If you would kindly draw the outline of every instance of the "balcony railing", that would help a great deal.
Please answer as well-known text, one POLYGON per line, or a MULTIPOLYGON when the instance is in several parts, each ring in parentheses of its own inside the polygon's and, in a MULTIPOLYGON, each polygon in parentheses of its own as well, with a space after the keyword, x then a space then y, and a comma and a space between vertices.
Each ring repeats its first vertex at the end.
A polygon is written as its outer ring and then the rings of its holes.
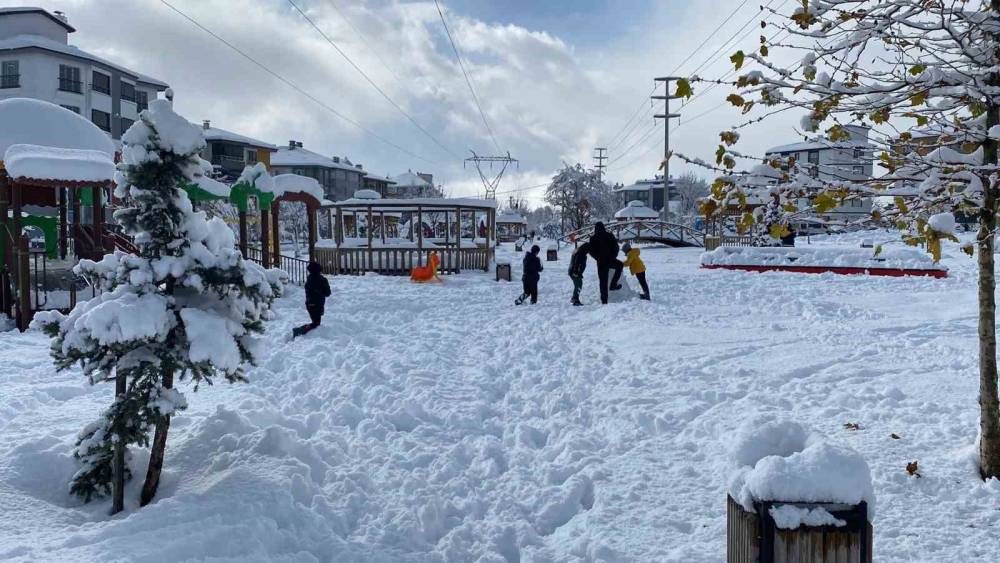
POLYGON ((110 95, 110 87, 108 86, 101 85, 94 83, 92 86, 92 90, 98 92, 105 94, 110 95))
POLYGON ((76 80, 65 78, 59 78, 59 90, 61 91, 77 93, 82 93, 82 83, 80 80, 76 80))
POLYGON ((19 80, 19 74, 8 74, 6 75, 0 75, 0 89, 16 88, 20 87, 19 80))
POLYGON ((221 166, 224 168, 237 168, 242 169, 246 164, 246 162, 243 158, 225 155, 213 155, 211 159, 211 164, 221 166))

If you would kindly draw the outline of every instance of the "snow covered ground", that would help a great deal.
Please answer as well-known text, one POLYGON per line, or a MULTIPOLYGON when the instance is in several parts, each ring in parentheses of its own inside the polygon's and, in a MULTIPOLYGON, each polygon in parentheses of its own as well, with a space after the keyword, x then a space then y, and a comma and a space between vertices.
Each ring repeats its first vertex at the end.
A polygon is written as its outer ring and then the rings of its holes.
MULTIPOLYGON (((760 414, 787 417, 859 451, 871 467, 877 501, 875 561, 995 561, 1000 548, 1000 482, 983 483, 977 478, 972 449, 978 426, 974 261, 947 245, 948 279, 859 277, 700 270, 698 250, 644 249, 653 299, 598 306, 593 263, 588 269, 583 308, 570 308, 565 249, 558 263, 545 262, 538 306, 512 306, 521 284, 496 283, 491 272, 448 277, 439 285, 417 285, 392 277, 331 278, 333 292, 324 326, 292 344, 281 341, 292 326, 307 321, 299 289, 279 302, 270 349, 247 385, 220 384, 187 394, 191 408, 174 420, 158 502, 137 510, 139 478, 130 485, 125 514, 109 519, 107 501, 82 506, 65 491, 75 465, 69 454, 75 434, 111 399, 108 386, 90 388, 78 372, 55 374, 47 355, 47 340, 38 333, 0 335, 0 560, 48 561, 179 560, 284 561, 725 561, 725 493, 731 468, 727 449, 738 427, 760 414), (904 467, 917 460, 921 479, 908 475, 904 467)), ((137 451, 131 465, 141 476, 147 459, 137 451)), ((861 235, 846 235, 833 242, 856 246, 861 235)))

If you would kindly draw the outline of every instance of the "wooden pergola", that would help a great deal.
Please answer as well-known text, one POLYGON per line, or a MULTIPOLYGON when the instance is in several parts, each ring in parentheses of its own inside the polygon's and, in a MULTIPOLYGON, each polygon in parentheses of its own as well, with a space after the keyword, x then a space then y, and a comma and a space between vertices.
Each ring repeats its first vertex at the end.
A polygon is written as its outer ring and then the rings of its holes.
POLYGON ((426 265, 431 252, 437 253, 440 259, 440 268, 443 273, 459 273, 464 269, 476 269, 488 271, 495 255, 496 203, 490 200, 454 198, 374 199, 355 198, 323 206, 333 235, 332 244, 321 245, 315 249, 315 260, 323 265, 325 274, 362 274, 372 272, 390 275, 408 275, 413 267, 426 265), (405 234, 397 232, 397 237, 393 238, 389 228, 380 228, 376 239, 374 225, 389 225, 389 217, 397 214, 409 217, 405 234), (363 237, 359 237, 357 228, 359 216, 364 218, 367 226, 363 237), (481 217, 486 228, 485 236, 478 235, 481 217), (435 226, 443 224, 443 237, 439 236, 435 226))
POLYGON ((519 214, 508 212, 497 214, 496 223, 496 237, 498 242, 513 242, 522 237, 527 235, 527 220, 519 214))
MULTIPOLYGON (((24 206, 34 205, 59 208, 58 234, 60 254, 65 258, 68 244, 67 197, 68 192, 76 220, 73 225, 74 254, 79 258, 98 259, 115 248, 115 244, 104 228, 104 192, 113 186, 114 162, 105 154, 106 173, 85 180, 75 179, 71 171, 74 164, 73 155, 80 156, 79 166, 92 168, 98 151, 74 151, 70 149, 60 149, 59 167, 53 166, 49 179, 26 175, 0 161, 0 287, 0 311, 14 317, 19 330, 26 330, 35 312, 30 295, 31 287, 39 280, 33 280, 29 257, 29 238, 22 233, 25 225, 24 206), (93 209, 91 225, 79 224, 81 193, 88 193, 93 209)), ((50 148, 27 145, 16 146, 44 152, 50 148)))

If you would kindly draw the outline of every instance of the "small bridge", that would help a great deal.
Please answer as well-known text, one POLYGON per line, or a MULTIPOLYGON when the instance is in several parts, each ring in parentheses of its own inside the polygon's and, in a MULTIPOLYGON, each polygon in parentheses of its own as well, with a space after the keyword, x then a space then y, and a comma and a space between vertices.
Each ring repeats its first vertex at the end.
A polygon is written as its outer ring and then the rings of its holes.
MULTIPOLYGON (((656 220, 631 220, 610 222, 605 224, 606 229, 620 241, 650 242, 663 244, 674 247, 704 247, 705 232, 700 231, 683 225, 656 220)), ((589 240, 595 228, 591 225, 569 233, 559 239, 560 241, 573 244, 589 240)))

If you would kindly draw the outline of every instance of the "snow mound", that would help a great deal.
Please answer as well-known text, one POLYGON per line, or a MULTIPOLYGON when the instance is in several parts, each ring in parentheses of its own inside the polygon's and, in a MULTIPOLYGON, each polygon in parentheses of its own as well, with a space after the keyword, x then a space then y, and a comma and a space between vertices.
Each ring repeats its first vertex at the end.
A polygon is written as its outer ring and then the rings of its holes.
POLYGON ((28 144, 59 148, 99 151, 112 158, 115 153, 115 145, 107 134, 88 120, 74 112, 51 103, 39 100, 22 98, 14 98, 0 101, 0 154, 4 154, 11 145, 20 144, 28 144))
POLYGON ((761 501, 840 503, 855 505, 863 501, 867 503, 869 520, 873 517, 875 497, 870 468, 860 454, 851 448, 831 443, 818 434, 808 434, 805 428, 795 422, 750 420, 741 430, 732 448, 731 456, 738 468, 730 481, 729 494, 748 511, 754 511, 754 502, 761 501))
POLYGON ((941 213, 930 216, 928 224, 932 230, 938 233, 952 235, 954 235, 956 230, 956 219, 953 213, 941 213))
POLYGON ((701 265, 706 266, 762 266, 829 267, 881 269, 934 270, 948 270, 943 265, 935 264, 929 254, 913 248, 883 248, 876 254, 876 249, 843 248, 833 247, 721 247, 715 250, 701 254, 701 265))
POLYGON ((105 153, 100 151, 51 147, 27 144, 15 144, 9 146, 4 154, 3 160, 9 176, 13 178, 25 178, 72 182, 110 182, 115 176, 115 166, 111 158, 105 153))
POLYGON ((773 506, 769 511, 778 529, 796 529, 803 525, 815 527, 822 526, 834 526, 841 527, 847 524, 845 520, 838 519, 825 509, 821 507, 809 508, 799 507, 792 505, 773 506))

